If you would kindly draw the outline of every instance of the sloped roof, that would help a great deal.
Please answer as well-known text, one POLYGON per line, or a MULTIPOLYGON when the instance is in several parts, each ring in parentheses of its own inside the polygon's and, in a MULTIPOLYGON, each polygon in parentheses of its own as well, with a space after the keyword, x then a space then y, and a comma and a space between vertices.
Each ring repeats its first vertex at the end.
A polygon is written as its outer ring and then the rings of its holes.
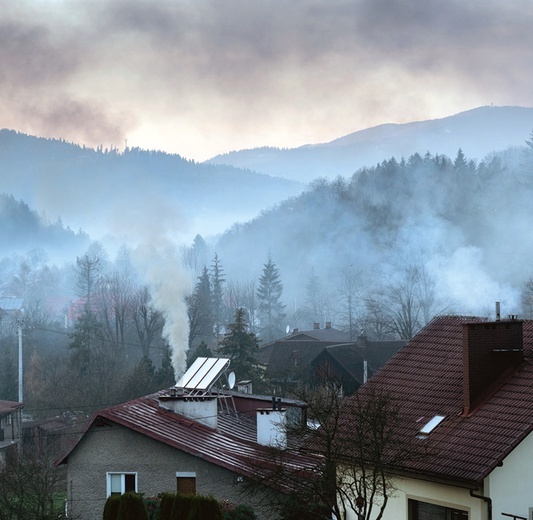
POLYGON ((0 400, 0 415, 3 415, 11 413, 18 409, 24 407, 23 403, 16 402, 12 401, 0 400))
POLYGON ((306 368, 314 358, 328 346, 343 343, 350 343, 349 334, 329 326, 321 329, 318 328, 306 331, 295 331, 287 336, 261 346, 257 357, 258 361, 266 365, 266 373, 268 377, 289 380, 300 377, 302 369, 306 368))
POLYGON ((358 393, 361 397, 369 394, 374 389, 383 389, 395 398, 400 407, 401 423, 396 435, 413 440, 425 424, 437 415, 446 417, 425 439, 420 439, 430 454, 420 460, 407 463, 400 471, 422 478, 447 482, 468 487, 477 487, 533 429, 533 321, 523 321, 523 341, 524 361, 472 414, 464 416, 462 346, 464 324, 485 319, 448 316, 436 318, 391 359, 358 393))
MULTIPOLYGON (((268 449, 255 441, 257 435, 255 417, 253 419, 244 414, 239 414, 238 420, 234 414, 218 414, 218 429, 214 430, 195 421, 159 406, 159 395, 168 395, 167 389, 156 393, 96 412, 89 421, 85 432, 102 420, 117 424, 184 452, 245 476, 253 477, 262 463, 266 466, 271 462, 268 449)), ((311 472, 317 463, 317 457, 297 455, 286 460, 296 471, 311 472)), ((77 448, 80 438, 67 454, 57 461, 56 465, 67 463, 69 454, 77 448)))
POLYGON ((396 341, 365 341, 365 343, 346 343, 331 345, 327 346, 313 361, 314 362, 323 356, 329 356, 342 366, 351 377, 362 383, 363 379, 363 361, 367 360, 369 373, 373 374, 382 366, 399 350, 408 342, 404 340, 396 341))

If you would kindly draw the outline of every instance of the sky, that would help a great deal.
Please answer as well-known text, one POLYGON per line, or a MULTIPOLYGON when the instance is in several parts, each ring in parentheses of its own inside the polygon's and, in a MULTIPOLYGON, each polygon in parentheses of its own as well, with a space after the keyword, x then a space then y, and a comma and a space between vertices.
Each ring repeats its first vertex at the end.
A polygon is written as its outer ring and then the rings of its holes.
POLYGON ((34 135, 57 138, 94 147, 137 147, 170 152, 198 162, 228 151, 264 146, 289 147, 328 141, 371 126, 439 118, 487 104, 533 106, 533 2, 521 0, 269 0, 0 0, 0 127, 34 135))

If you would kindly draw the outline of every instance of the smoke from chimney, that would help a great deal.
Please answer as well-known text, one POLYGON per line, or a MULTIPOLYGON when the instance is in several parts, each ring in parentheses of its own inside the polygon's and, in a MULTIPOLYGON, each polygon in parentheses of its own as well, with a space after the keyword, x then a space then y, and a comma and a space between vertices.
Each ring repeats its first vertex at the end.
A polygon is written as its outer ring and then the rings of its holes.
POLYGON ((160 241, 156 244, 143 244, 137 248, 133 257, 138 268, 150 290, 152 298, 151 303, 155 309, 162 313, 165 321, 163 336, 168 340, 173 352, 173 366, 178 380, 186 369, 186 355, 188 348, 188 340, 189 328, 185 298, 192 288, 192 283, 189 277, 182 267, 175 246, 165 241, 160 241))

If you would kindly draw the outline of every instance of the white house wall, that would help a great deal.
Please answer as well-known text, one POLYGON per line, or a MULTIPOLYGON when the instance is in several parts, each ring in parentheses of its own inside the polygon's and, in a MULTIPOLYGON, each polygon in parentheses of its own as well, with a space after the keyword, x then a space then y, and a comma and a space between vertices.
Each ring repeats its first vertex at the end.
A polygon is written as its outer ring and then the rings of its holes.
MULTIPOLYGON (((394 482, 395 489, 394 496, 390 497, 387 504, 383 518, 383 520, 408 520, 408 500, 412 499, 451 508, 461 509, 469 512, 469 520, 487 520, 487 507, 484 501, 471 497, 468 490, 460 488, 413 479, 399 479, 394 482)), ((357 514, 351 510, 346 517, 346 520, 357 520, 357 514)), ((376 509, 373 518, 377 517, 380 509, 376 509)))
POLYGON ((504 461, 502 466, 494 470, 486 480, 485 487, 493 502, 493 519, 496 520, 510 517, 502 516, 502 512, 528 518, 529 507, 533 507, 533 474, 531 468, 531 462, 533 458, 533 433, 529 435, 504 461))

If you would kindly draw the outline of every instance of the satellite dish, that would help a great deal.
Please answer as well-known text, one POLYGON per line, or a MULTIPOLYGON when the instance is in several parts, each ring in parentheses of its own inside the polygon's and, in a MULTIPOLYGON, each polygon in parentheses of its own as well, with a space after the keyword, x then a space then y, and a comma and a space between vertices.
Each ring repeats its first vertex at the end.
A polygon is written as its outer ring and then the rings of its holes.
POLYGON ((233 389, 235 385, 236 379, 235 373, 233 371, 228 374, 228 383, 229 389, 233 389))
POLYGON ((287 325, 286 330, 286 334, 289 334, 290 330, 290 325, 287 325))

